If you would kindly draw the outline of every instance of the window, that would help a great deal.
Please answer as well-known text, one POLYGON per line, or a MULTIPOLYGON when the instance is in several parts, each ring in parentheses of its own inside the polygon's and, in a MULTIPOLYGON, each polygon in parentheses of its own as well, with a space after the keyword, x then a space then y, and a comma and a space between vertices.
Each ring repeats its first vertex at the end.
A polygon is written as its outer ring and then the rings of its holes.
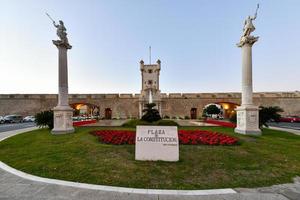
POLYGON ((149 69, 148 72, 149 73, 151 74, 152 73, 152 69, 149 69))
POLYGON ((152 85, 153 81, 152 80, 148 80, 148 84, 151 85, 152 85))

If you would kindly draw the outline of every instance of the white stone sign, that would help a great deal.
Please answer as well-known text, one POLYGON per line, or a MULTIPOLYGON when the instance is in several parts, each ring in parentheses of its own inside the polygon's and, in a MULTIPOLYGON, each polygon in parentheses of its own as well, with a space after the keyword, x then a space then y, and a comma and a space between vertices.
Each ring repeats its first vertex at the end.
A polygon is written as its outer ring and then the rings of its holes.
POLYGON ((135 160, 148 160, 155 161, 159 160, 164 161, 179 161, 179 149, 178 132, 176 126, 137 126, 136 133, 135 156, 135 160))

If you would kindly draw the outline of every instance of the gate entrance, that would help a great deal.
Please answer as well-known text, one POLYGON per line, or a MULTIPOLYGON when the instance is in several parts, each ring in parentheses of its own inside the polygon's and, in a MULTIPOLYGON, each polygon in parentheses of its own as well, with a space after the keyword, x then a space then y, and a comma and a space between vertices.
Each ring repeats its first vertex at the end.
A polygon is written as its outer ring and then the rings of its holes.
POLYGON ((112 119, 112 110, 110 108, 106 108, 105 111, 105 119, 112 119))
POLYGON ((190 112, 191 118, 192 119, 197 119, 197 108, 192 108, 190 112))

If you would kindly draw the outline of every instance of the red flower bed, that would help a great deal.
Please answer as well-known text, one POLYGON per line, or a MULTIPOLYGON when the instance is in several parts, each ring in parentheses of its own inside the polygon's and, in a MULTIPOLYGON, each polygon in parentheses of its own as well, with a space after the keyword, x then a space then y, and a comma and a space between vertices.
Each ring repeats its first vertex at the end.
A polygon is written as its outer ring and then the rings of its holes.
POLYGON ((79 121, 73 122, 73 126, 80 126, 88 124, 96 123, 98 121, 94 120, 89 120, 87 121, 79 121))
MULTIPOLYGON (((200 130, 179 130, 178 135, 180 144, 184 144, 195 145, 199 144, 210 145, 233 145, 237 143, 239 139, 224 134, 210 131, 200 130)), ((93 131, 92 134, 99 137, 99 140, 104 143, 109 144, 113 144, 117 145, 124 144, 135 144, 135 137, 136 135, 134 131, 112 130, 100 130, 98 131, 93 131)))
POLYGON ((183 130, 179 130, 179 131, 178 135, 180 144, 190 144, 194 145, 198 144, 213 145, 233 145, 237 143, 238 141, 238 139, 221 133, 209 131, 201 130, 187 130, 189 131, 183 130))
POLYGON ((236 124, 229 122, 220 121, 211 119, 206 119, 205 122, 207 123, 219 125, 225 127, 235 128, 236 126, 236 124))
POLYGON ((135 144, 135 135, 136 137, 135 131, 114 130, 113 130, 101 130, 97 131, 93 131, 92 134, 99 137, 99 140, 103 142, 103 143, 119 145, 122 144, 135 144))

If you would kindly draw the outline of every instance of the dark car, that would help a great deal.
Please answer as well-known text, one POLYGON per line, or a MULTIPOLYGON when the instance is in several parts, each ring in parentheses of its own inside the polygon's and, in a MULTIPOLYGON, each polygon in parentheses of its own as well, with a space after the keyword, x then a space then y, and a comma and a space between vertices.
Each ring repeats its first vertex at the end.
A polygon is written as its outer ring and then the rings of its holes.
POLYGON ((290 116, 286 117, 280 118, 280 122, 300 122, 300 117, 298 116, 290 116))
POLYGON ((22 116, 20 115, 8 115, 4 117, 4 123, 21 123, 23 120, 22 116))

